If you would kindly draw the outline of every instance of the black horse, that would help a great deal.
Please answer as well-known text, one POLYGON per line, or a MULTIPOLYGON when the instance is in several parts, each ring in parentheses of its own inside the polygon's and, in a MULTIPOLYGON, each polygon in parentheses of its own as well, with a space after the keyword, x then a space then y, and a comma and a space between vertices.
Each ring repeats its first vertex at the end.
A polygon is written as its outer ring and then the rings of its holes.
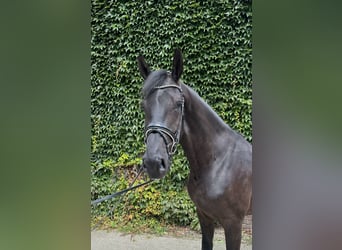
POLYGON ((165 70, 151 71, 142 56, 138 57, 138 64, 140 72, 145 81, 142 91, 143 97, 142 105, 145 113, 145 141, 147 148, 143 158, 143 165, 151 179, 158 179, 164 177, 171 165, 172 156, 175 152, 178 142, 182 146, 190 164, 190 173, 188 183, 188 192, 196 207, 202 233, 202 250, 211 250, 213 247, 214 221, 218 221, 225 229, 226 249, 235 250, 240 249, 242 223, 245 215, 251 213, 252 195, 252 146, 242 136, 234 131, 199 97, 195 91, 180 81, 183 68, 183 61, 181 51, 176 49, 173 61, 173 68, 171 72, 165 70))

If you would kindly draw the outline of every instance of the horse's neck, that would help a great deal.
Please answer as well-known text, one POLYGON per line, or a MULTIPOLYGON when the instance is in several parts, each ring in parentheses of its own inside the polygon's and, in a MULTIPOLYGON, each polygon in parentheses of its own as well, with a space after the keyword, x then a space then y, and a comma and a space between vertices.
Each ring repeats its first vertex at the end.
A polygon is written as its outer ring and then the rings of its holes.
POLYGON ((192 89, 185 85, 181 87, 184 89, 185 103, 184 117, 183 130, 180 142, 189 161, 190 165, 191 171, 198 172, 201 167, 209 167, 216 157, 219 157, 226 152, 221 149, 222 141, 229 139, 230 134, 234 132, 229 126, 225 124, 221 118, 211 109, 209 105, 204 102, 192 89))

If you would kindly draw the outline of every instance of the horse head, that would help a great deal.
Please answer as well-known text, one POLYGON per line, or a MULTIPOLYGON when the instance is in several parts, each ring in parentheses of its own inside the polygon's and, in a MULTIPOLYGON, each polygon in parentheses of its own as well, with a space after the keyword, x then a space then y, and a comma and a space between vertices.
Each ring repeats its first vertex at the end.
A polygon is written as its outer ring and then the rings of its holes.
POLYGON ((151 71, 148 65, 145 61, 144 57, 140 56, 137 58, 140 73, 144 80, 144 85, 142 91, 143 97, 142 106, 145 116, 145 135, 146 151, 143 157, 143 165, 151 179, 159 179, 165 176, 169 170, 171 165, 172 155, 176 152, 176 147, 179 141, 182 128, 184 109, 184 98, 181 84, 179 80, 183 70, 183 62, 180 50, 176 50, 174 56, 173 63, 173 67, 171 72, 165 70, 151 71))

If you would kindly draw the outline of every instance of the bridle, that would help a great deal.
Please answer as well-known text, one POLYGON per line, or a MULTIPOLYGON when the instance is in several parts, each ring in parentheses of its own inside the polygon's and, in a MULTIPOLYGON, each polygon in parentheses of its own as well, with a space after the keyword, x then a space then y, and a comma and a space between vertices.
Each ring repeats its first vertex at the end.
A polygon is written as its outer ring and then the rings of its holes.
POLYGON ((152 133, 157 133, 161 135, 166 146, 166 150, 169 158, 171 161, 172 156, 175 154, 177 145, 179 142, 181 132, 181 128, 183 120, 184 112, 184 97, 183 92, 180 86, 172 84, 167 84, 169 85, 158 86, 153 89, 154 90, 158 90, 170 88, 174 88, 178 89, 181 95, 181 102, 182 100, 181 109, 181 113, 177 127, 177 131, 173 131, 167 127, 158 123, 153 123, 146 126, 145 131, 145 145, 147 142, 148 136, 152 133), (168 143, 167 137, 171 139, 171 143, 168 143))

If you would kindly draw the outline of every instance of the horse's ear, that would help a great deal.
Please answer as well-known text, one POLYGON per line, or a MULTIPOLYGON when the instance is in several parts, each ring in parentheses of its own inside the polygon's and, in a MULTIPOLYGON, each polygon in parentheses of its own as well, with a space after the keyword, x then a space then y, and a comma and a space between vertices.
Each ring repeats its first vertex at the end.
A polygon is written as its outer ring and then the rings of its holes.
POLYGON ((183 71, 183 60, 181 51, 178 49, 176 49, 174 53, 173 63, 172 76, 176 83, 179 80, 183 71))
POLYGON ((147 78, 150 73, 151 72, 149 67, 145 61, 144 57, 143 56, 139 56, 137 59, 139 69, 141 76, 145 79, 147 78))

